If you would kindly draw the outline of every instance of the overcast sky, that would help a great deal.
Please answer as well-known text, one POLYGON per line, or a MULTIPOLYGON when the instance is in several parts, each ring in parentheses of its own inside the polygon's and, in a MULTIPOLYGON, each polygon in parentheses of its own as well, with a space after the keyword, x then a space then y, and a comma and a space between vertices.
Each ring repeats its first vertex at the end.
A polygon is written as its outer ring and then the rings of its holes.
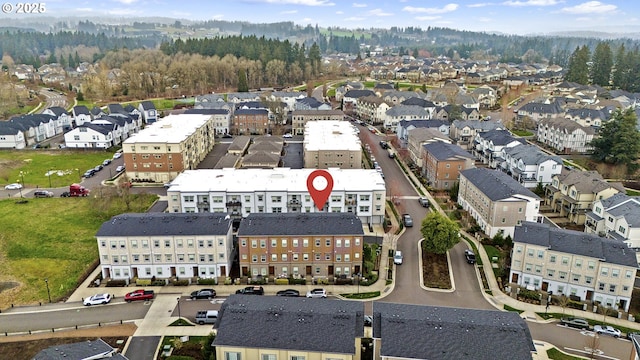
MULTIPOLYGON (((356 1, 334 0, 163 0, 114 0, 92 1, 49 0, 44 2, 46 7, 45 15, 58 16, 161 16, 197 20, 215 19, 232 21, 237 20, 261 23, 291 21, 301 25, 316 24, 322 27, 335 26, 354 28, 419 26, 423 28, 430 26, 447 27, 463 30, 498 32, 517 34, 545 33, 580 30, 615 32, 632 32, 640 30, 640 0, 607 0, 601 1, 561 0, 451 1, 429 0, 360 0, 356 1)), ((36 14, 17 15, 14 8, 8 14, 0 16, 0 21, 5 16, 28 18, 40 16, 36 14)))

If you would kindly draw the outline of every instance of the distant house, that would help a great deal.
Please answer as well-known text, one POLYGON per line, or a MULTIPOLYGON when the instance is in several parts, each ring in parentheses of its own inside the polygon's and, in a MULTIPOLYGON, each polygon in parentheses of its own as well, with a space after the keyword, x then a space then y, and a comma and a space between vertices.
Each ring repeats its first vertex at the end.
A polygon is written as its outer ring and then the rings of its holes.
POLYGON ((227 101, 230 102, 237 104, 244 102, 251 101, 260 101, 260 93, 248 92, 237 92, 235 93, 228 93, 227 96, 227 101))
POLYGON ((2 121, 0 123, 0 148, 5 149, 24 149, 27 144, 23 132, 12 124, 8 122, 2 121))
POLYGON ((295 100, 293 107, 294 110, 331 110, 332 108, 330 104, 318 101, 318 100, 312 97, 304 97, 295 100))
POLYGON ((496 169, 504 160, 503 148, 518 146, 527 143, 524 139, 515 137, 507 130, 492 130, 485 132, 477 133, 474 142, 475 146, 472 150, 475 156, 490 167, 496 169))
POLYGON ((585 232, 595 234, 622 241, 629 247, 637 251, 640 247, 640 214, 640 197, 633 197, 629 196, 624 193, 618 193, 605 199, 594 201, 591 211, 586 212, 585 228, 585 232))
POLYGON ((55 134, 57 135, 63 133, 63 131, 71 129, 71 118, 68 113, 64 108, 55 106, 46 109, 41 113, 50 115, 55 117, 55 134))
POLYGON ((445 135, 449 135, 449 124, 447 121, 436 119, 431 120, 403 120, 399 121, 395 130, 397 138, 398 138, 400 147, 402 148, 406 148, 408 144, 408 133, 412 130, 418 128, 429 128, 436 129, 445 135))
POLYGON ((342 97, 342 109, 344 113, 350 115, 355 113, 357 106, 357 99, 367 96, 376 96, 375 92, 371 90, 348 90, 342 97))
POLYGON ((158 118, 158 114, 154 104, 150 101, 143 101, 138 105, 138 109, 141 115, 143 123, 148 124, 156 122, 158 118))
POLYGON ((107 109, 110 115, 111 114, 117 113, 120 114, 124 114, 128 115, 128 113, 121 104, 117 103, 107 104, 107 109))
POLYGON ((449 135, 458 145, 465 149, 467 149, 471 147, 476 136, 479 133, 502 129, 505 127, 502 124, 495 121, 489 121, 471 120, 467 121, 463 120, 455 120, 451 123, 449 135))
POLYGON ((260 135, 269 133, 269 114, 267 109, 237 109, 233 115, 233 123, 232 127, 233 131, 236 135, 260 135))
POLYGON ((430 119, 431 113, 423 108, 419 106, 413 105, 397 105, 387 110, 383 119, 384 120, 383 124, 385 129, 396 130, 398 122, 404 120, 415 120, 422 119, 426 120, 430 119))
POLYGON ((217 334, 213 343, 217 359, 233 360, 274 359, 300 360, 305 359, 328 359, 361 360, 362 346, 361 340, 364 336, 364 304, 359 302, 324 299, 313 299, 273 296, 250 296, 233 294, 225 301, 220 310, 216 324, 217 334), (249 329, 268 329, 269 336, 255 334, 249 329))
POLYGON ((297 100, 301 99, 306 98, 306 92, 292 91, 293 92, 285 91, 274 91, 267 97, 271 101, 276 101, 281 102, 286 104, 286 110, 291 111, 293 110, 297 100))
POLYGON ((224 135, 230 133, 231 121, 231 114, 229 110, 221 108, 194 108, 185 110, 184 114, 200 114, 211 115, 213 119, 215 130, 216 135, 224 135))
POLYGON ((362 97, 357 99, 356 104, 355 114, 357 118, 364 121, 369 124, 378 125, 383 123, 386 116, 386 111, 390 109, 390 104, 380 97, 374 95, 362 97))
POLYGON ((477 223, 486 235, 493 237, 499 233, 505 236, 513 236, 515 226, 525 221, 531 221, 535 222, 540 220, 539 210, 540 198, 508 175, 500 171, 483 168, 472 168, 460 171, 458 202, 462 207, 477 223))
POLYGON ((535 103, 533 102, 525 104, 517 110, 518 120, 522 120, 522 118, 526 116, 533 120, 533 121, 537 123, 543 119, 548 119, 560 116, 564 116, 564 111, 558 100, 550 103, 535 103))
POLYGON ((442 142, 434 142, 423 145, 424 150, 423 173, 429 185, 436 189, 450 189, 454 183, 458 181, 460 171, 474 167, 474 157, 469 153, 458 146, 442 142))
POLYGON ((102 359, 117 360, 127 360, 127 357, 119 353, 117 348, 112 347, 100 338, 99 339, 67 344, 60 344, 49 347, 37 353, 33 358, 33 360, 58 360, 62 359, 75 360, 98 360, 102 359))
POLYGON ((520 360, 532 360, 535 347, 527 324, 516 312, 457 308, 442 306, 428 306, 378 302, 373 303, 373 338, 375 359, 410 359, 421 360, 444 359, 464 359, 487 360, 501 359, 520 360))
POLYGON ((345 116, 341 110, 294 110, 292 113, 292 133, 297 135, 301 135, 304 133, 304 129, 307 122, 312 121, 323 121, 332 120, 337 121, 344 120, 345 116))
POLYGON ((424 156, 424 150, 423 145, 429 143, 441 141, 439 142, 451 143, 451 140, 445 135, 436 129, 432 128, 416 128, 408 131, 407 142, 407 149, 408 149, 411 161, 419 167, 422 167, 424 156))

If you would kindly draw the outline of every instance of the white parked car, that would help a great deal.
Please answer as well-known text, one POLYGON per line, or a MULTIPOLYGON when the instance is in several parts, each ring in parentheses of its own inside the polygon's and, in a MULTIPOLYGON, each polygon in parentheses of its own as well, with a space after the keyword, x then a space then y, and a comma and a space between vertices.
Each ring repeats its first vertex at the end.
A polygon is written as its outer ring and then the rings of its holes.
POLYGON ((121 172, 125 170, 125 166, 123 165, 119 165, 118 167, 117 165, 116 171, 117 173, 121 172))
POLYGON ((113 159, 117 159, 121 157, 122 156, 122 152, 116 152, 115 154, 114 152, 113 159))
POLYGON ((318 289, 314 289, 307 292, 306 297, 309 298, 325 298, 327 297, 326 290, 321 288, 316 288, 318 289))
POLYGON ((17 183, 11 183, 13 184, 9 184, 4 187, 6 191, 7 190, 15 190, 22 189, 23 186, 21 184, 17 183))
POLYGON ((111 294, 106 293, 104 294, 96 294, 88 298, 84 299, 83 304, 86 306, 102 304, 106 304, 110 302, 112 298, 111 294))
POLYGON ((394 264, 399 265, 401 265, 403 262, 403 256, 401 251, 397 250, 395 251, 394 260, 394 264))
POLYGON ((603 334, 612 336, 618 339, 621 335, 621 331, 618 329, 608 326, 595 325, 593 331, 598 334, 603 334))
POLYGON ((287 133, 283 135, 283 138, 291 138, 294 136, 290 133, 287 133))

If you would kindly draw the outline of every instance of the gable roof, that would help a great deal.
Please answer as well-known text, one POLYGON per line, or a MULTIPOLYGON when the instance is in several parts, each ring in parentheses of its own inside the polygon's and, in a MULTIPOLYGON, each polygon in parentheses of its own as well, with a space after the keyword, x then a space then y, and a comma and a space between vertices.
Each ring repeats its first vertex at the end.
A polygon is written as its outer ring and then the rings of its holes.
POLYGON ((253 296, 232 294, 222 305, 216 325, 218 331, 213 346, 229 346, 258 349, 277 349, 296 350, 323 353, 356 354, 356 338, 364 337, 364 303, 329 299, 314 299, 272 296, 253 296), (257 329, 269 329, 265 332, 255 331, 257 329))
POLYGON ((558 179, 563 185, 574 186, 576 190, 582 193, 590 192, 591 193, 597 193, 609 188, 615 189, 621 192, 625 192, 623 185, 619 182, 608 182, 596 171, 582 171, 573 169, 575 170, 564 171, 557 175, 558 179))
POLYGON ((625 243, 617 240, 601 237, 583 232, 552 227, 545 223, 527 222, 523 222, 522 225, 515 227, 513 241, 546 247, 547 249, 565 253, 586 256, 600 259, 605 262, 610 263, 634 267, 638 266, 635 253, 632 249, 629 249, 625 243))
POLYGON ((349 213, 251 213, 241 221, 238 230, 238 236, 284 235, 364 235, 362 223, 356 215, 349 213))
POLYGON ((142 101, 140 104, 140 105, 143 109, 144 110, 154 110, 156 109, 154 103, 151 101, 142 101))
POLYGON ((437 160, 442 161, 450 159, 458 158, 462 158, 473 159, 474 157, 468 152, 464 150, 459 146, 437 141, 439 142, 435 142, 423 145, 423 147, 426 151, 434 156, 437 160))
POLYGON ((359 98, 361 97, 375 95, 375 94, 376 93, 371 90, 348 90, 343 96, 343 97, 350 98, 359 98))
POLYGON ((492 170, 485 168, 472 168, 460 171, 460 175, 465 178, 482 192, 482 193, 493 201, 497 201, 509 198, 515 195, 521 195, 540 200, 538 196, 528 189, 523 186, 517 181, 510 176, 498 170, 492 170))
POLYGON ((62 115, 67 114, 67 111, 63 108, 58 106, 55 106, 47 108, 47 110, 51 111, 54 115, 58 117, 62 115))
POLYGON ((112 103, 114 104, 108 104, 107 107, 109 114, 118 113, 124 114, 128 114, 121 104, 117 103, 112 103))
POLYGON ((403 128, 439 128, 444 125, 448 127, 449 123, 445 120, 437 119, 423 120, 425 119, 418 119, 414 120, 400 120, 399 126, 403 128))
POLYGON ((451 125, 459 129, 466 127, 477 130, 481 130, 483 132, 500 129, 504 128, 501 123, 494 121, 470 120, 455 120, 454 120, 451 125))
POLYGON ((562 159, 558 156, 553 155, 553 156, 543 152, 537 146, 529 144, 525 144, 503 149, 504 154, 509 155, 513 158, 517 160, 521 160, 525 165, 538 165, 548 160, 552 160, 561 165, 563 164, 562 159))
POLYGON ((22 131, 20 129, 9 122, 4 121, 0 121, 0 135, 16 135, 22 131))
POLYGON ((583 126, 576 122, 572 120, 564 118, 558 117, 553 118, 547 118, 539 120, 539 126, 547 126, 555 128, 561 130, 565 132, 571 133, 577 130, 582 130, 585 134, 589 135, 596 134, 592 127, 583 126))
POLYGON ((268 110, 263 108, 246 108, 248 109, 243 108, 239 108, 234 112, 234 116, 243 115, 258 115, 267 116, 268 114, 268 110))
POLYGON ((74 115, 90 115, 89 109, 85 106, 83 105, 74 106, 72 110, 74 115))
POLYGON ((215 115, 227 115, 231 112, 229 110, 222 108, 193 108, 189 109, 185 109, 184 114, 196 114, 215 115))
POLYGON ((395 303, 373 302, 373 338, 381 339, 380 354, 384 357, 410 359, 497 359, 530 360, 535 349, 532 338, 526 323, 517 313, 492 310, 484 310, 402 304, 395 303))
POLYGON ((401 104, 406 105, 414 105, 419 106, 423 108, 434 108, 437 106, 432 102, 423 98, 417 97, 411 97, 401 102, 401 104))
POLYGON ((492 130, 478 134, 479 137, 487 141, 491 142, 495 145, 502 146, 507 145, 515 141, 519 142, 524 145, 527 142, 521 138, 517 138, 511 135, 511 133, 507 130, 499 129, 495 129, 497 130, 492 130))
POLYGON ((386 111, 386 115, 394 117, 401 116, 415 116, 424 118, 428 118, 430 115, 430 113, 422 107, 414 105, 398 105, 391 108, 386 111))
POLYGON ((125 213, 113 217, 109 220, 103 223, 95 236, 148 236, 191 235, 226 235, 231 225, 231 220, 226 218, 227 214, 200 213, 125 213))

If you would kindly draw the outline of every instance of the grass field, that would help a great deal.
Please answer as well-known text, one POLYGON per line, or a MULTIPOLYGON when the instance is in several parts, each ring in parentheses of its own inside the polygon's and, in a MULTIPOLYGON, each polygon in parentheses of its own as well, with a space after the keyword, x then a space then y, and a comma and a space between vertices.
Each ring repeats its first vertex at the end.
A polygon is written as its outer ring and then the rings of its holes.
MULTIPOLYGON (((63 297, 75 288, 80 277, 98 257, 95 235, 101 224, 112 216, 126 212, 126 207, 121 197, 114 197, 110 203, 93 197, 85 198, 54 198, 30 199, 25 203, 18 203, 13 199, 0 200, 0 279, 0 286, 11 289, 0 292, 0 309, 6 308, 11 304, 26 304, 47 301, 47 293, 44 279, 48 279, 48 283, 53 301, 63 297)), ((132 195, 131 212, 145 211, 157 197, 147 195, 132 195)))
POLYGON ((113 153, 99 150, 89 151, 65 149, 61 151, 36 150, 12 151, 0 151, 0 185, 24 181, 25 187, 49 187, 49 179, 51 179, 51 187, 64 187, 81 180, 81 175, 87 170, 101 164, 104 159, 112 158, 113 153))

